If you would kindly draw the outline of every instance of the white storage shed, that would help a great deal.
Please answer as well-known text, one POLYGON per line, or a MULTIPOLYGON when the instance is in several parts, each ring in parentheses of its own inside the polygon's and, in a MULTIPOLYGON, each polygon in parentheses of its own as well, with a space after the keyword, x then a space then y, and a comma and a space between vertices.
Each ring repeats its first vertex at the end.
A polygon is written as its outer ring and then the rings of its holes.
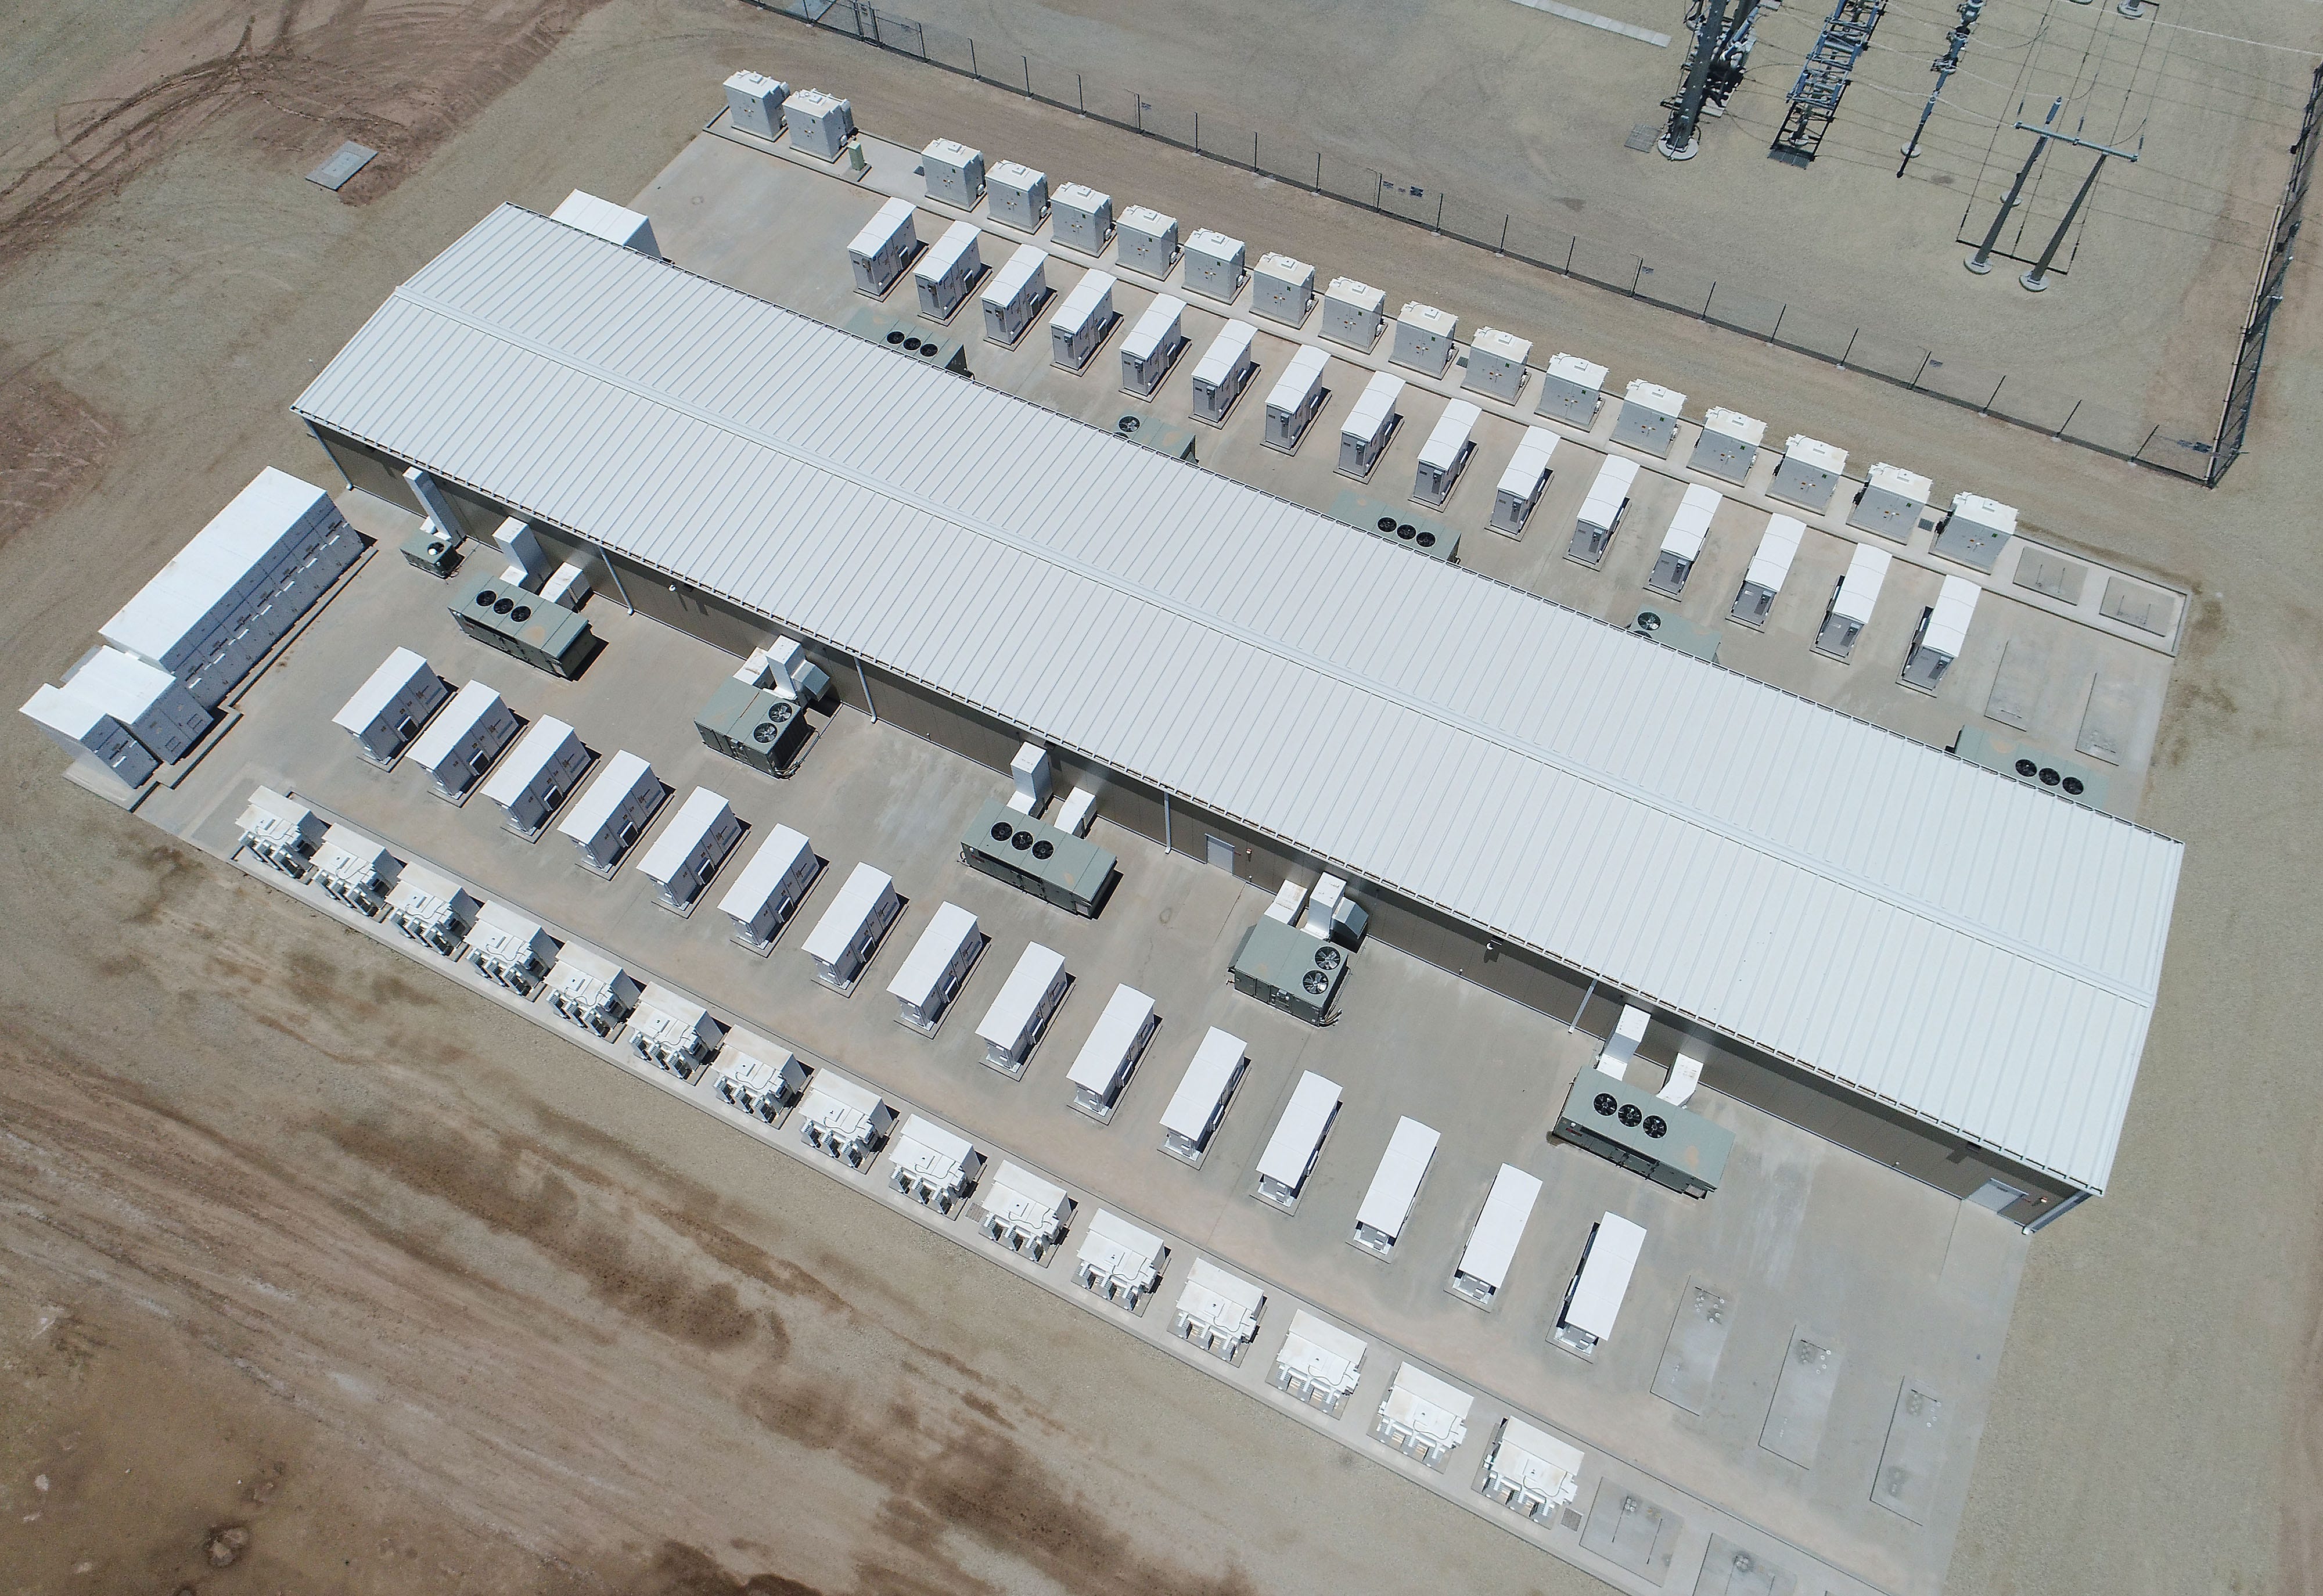
POLYGON ((1135 1314, 1158 1285, 1168 1266, 1169 1249, 1161 1238, 1102 1207, 1092 1217, 1077 1254, 1076 1280, 1083 1288, 1135 1314))
POLYGON ((1197 420, 1221 426, 1259 369, 1253 350, 1256 331, 1245 322, 1229 319, 1223 325, 1193 372, 1191 413, 1197 420))
POLYGON ((858 862, 801 946, 813 966, 815 979, 842 994, 849 994, 903 906, 890 876, 866 862, 858 862))
POLYGON ((1552 1338, 1559 1345, 1584 1358, 1592 1358, 1596 1345, 1611 1335, 1648 1234, 1642 1227, 1620 1215, 1606 1212, 1593 1226, 1570 1284, 1552 1338))
POLYGON ((1112 295, 1117 280, 1109 273, 1095 270, 1088 271, 1064 298, 1050 323, 1052 365, 1077 373, 1084 369, 1121 318, 1114 307, 1112 295))
POLYGON ((449 802, 461 803, 519 734, 520 721, 498 692, 480 680, 471 680, 456 692, 408 751, 410 757, 427 775, 435 794, 449 802))
POLYGON ((1246 1045, 1242 1039, 1214 1026, 1206 1034, 1161 1117, 1162 1151, 1198 1168, 1217 1128, 1229 1106, 1247 1064, 1246 1045))
POLYGON ((1420 451, 1411 496, 1413 501, 1433 508, 1440 507, 1448 500, 1474 450, 1473 428, 1482 413, 1477 406, 1461 399, 1448 402, 1420 451))
POLYGON ((948 1216, 973 1192, 987 1160, 967 1139, 916 1114, 905 1120, 892 1140, 887 1155, 889 1187, 909 1198, 948 1216))
POLYGON ((575 843, 583 866, 610 878, 659 811, 669 792, 646 759, 625 749, 616 752, 560 822, 557 830, 575 843))
POLYGON ((1181 329, 1185 302, 1166 293, 1154 298, 1132 329, 1122 348, 1123 390, 1141 398, 1152 398, 1189 341, 1181 329))
POLYGON ((1542 1185, 1538 1178, 1504 1163, 1500 1169, 1472 1230, 1450 1283, 1450 1290, 1482 1307, 1490 1307, 1503 1284, 1542 1185))
POLYGON ((1401 418, 1396 406, 1405 386, 1404 380, 1383 371, 1373 372, 1342 427, 1337 472, 1366 482, 1391 439, 1401 418))
POLYGON ((898 1022, 923 1034, 933 1036, 987 941, 973 913, 950 902, 941 903, 886 988, 898 1001, 898 1022))
POLYGON ((1159 1023, 1153 998, 1124 983, 1117 986, 1070 1069, 1067 1078, 1073 1090, 1071 1106, 1102 1124, 1108 1124, 1121 1097, 1159 1023))
POLYGON ((334 723, 349 732, 364 758, 390 768, 420 729, 451 696, 450 686, 436 674, 424 656, 409 649, 398 647, 377 668, 334 717, 334 723))
POLYGON ((1342 1102, 1340 1085, 1310 1070, 1301 1075, 1256 1165, 1257 1179, 1254 1195, 1288 1213, 1294 1212, 1306 1182, 1315 1167, 1342 1102))
POLYGON ((744 824, 723 796, 705 788, 693 788, 639 863, 642 873, 657 885, 659 904, 673 911, 689 911, 743 836, 744 824))
POLYGON ((1601 564, 1630 501, 1630 490, 1638 473, 1637 463, 1624 456, 1610 454, 1603 459, 1578 514, 1567 556, 1593 568, 1601 564))
POLYGON ((805 835, 778 823, 769 832, 721 898, 719 908, 735 923, 734 940, 754 951, 764 952, 782 932, 823 867, 805 835))
POLYGON ((986 341, 1008 347, 1015 346, 1051 296, 1045 278, 1046 252, 1030 243, 1019 245, 983 289, 980 297, 986 341))
POLYGON ((1022 1078, 1033 1052, 1067 995, 1071 982, 1062 955, 1036 942, 1028 945, 977 1026, 976 1034, 986 1045, 985 1063, 1012 1078, 1022 1078))
POLYGON ((1267 396, 1262 443, 1285 453, 1293 453, 1329 394, 1320 381, 1328 364, 1328 355, 1317 345, 1300 344, 1267 396))
POLYGON ((1355 1244, 1382 1258, 1390 1258, 1418 1198, 1438 1143, 1438 1132, 1413 1119, 1405 1116, 1399 1120, 1359 1207, 1351 1240, 1355 1244))
POLYGON ((527 839, 537 838, 590 767, 592 757, 574 729, 557 718, 543 715, 533 722, 484 784, 483 796, 502 809, 506 828, 527 839))

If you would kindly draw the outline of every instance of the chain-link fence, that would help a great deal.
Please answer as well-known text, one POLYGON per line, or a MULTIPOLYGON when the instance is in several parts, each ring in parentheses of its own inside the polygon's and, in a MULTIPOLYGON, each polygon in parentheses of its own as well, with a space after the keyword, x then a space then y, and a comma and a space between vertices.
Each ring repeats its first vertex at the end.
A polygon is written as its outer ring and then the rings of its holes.
MULTIPOLYGON (((1435 188, 1413 175, 1322 152, 1253 126, 1153 101, 1141 92, 1021 54, 980 51, 974 39, 878 10, 866 0, 751 0, 765 10, 796 18, 1226 163, 1284 181, 1543 269, 1839 365, 2090 449, 2211 486, 2234 457, 2221 445, 2231 425, 2236 451, 2256 375, 2254 345, 2248 333, 2236 378, 2240 413, 2231 399, 2224 425, 2192 417, 2164 421, 2136 416, 2047 386, 2034 379, 1944 356, 1896 333, 1818 307, 1765 295, 1673 260, 1656 261, 1517 212, 1435 188)), ((2311 150, 2315 106, 2311 104, 2301 150, 2311 150)))

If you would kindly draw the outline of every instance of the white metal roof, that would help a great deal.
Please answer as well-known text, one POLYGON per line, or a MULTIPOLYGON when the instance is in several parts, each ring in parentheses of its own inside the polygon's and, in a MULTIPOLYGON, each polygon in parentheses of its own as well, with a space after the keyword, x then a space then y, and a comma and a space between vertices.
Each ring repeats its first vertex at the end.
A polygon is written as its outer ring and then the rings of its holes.
POLYGON ((1302 344, 1287 364, 1267 398, 1267 408, 1289 413, 1295 412, 1315 389, 1328 363, 1329 356, 1317 345, 1302 344))
POLYGON ((1611 1335, 1648 1233, 1635 1223, 1610 1212, 1602 1215, 1563 1320, 1602 1340, 1611 1335))
POLYGON ((1194 373, 1194 381, 1215 387, 1226 381, 1247 359, 1254 338, 1254 329, 1244 322, 1229 319, 1221 327, 1198 364, 1194 373))
POLYGON ((941 903, 887 987, 889 995, 921 1007, 933 996, 937 985, 960 950, 978 935, 978 919, 972 913, 947 901, 941 903))
POLYGON ((984 302, 1005 307, 1015 301, 1043 270, 1048 259, 1047 252, 1027 243, 1018 246, 979 296, 984 302))
POLYGON ((1358 1210, 1357 1222, 1391 1238, 1400 1234, 1439 1141, 1438 1132, 1415 1120, 1404 1116, 1399 1120, 1358 1210))
POLYGON ((558 826, 559 833, 584 843, 591 842, 630 796, 647 783, 657 780, 647 760, 624 748, 609 760, 588 788, 581 793, 558 826))
POLYGON ((1086 272, 1064 299, 1050 324, 1062 329, 1069 336, 1079 332, 1100 305, 1106 302, 1117 280, 1109 273, 1094 270, 1086 272))
POLYGON ((1578 521, 1600 527, 1610 527, 1626 500, 1638 472, 1638 463, 1625 456, 1609 454, 1602 462, 1577 516, 1578 521))
POLYGON ((1343 426, 1343 436, 1355 438, 1364 445, 1374 439, 1394 417, 1396 404, 1405 385, 1404 380, 1383 371, 1373 373, 1343 426))
POLYGON ((849 243, 849 254, 868 259, 873 257, 893 238, 898 230, 914 223, 914 206, 908 199, 890 198, 860 230, 849 243))
POLYGON ((1689 484, 1662 542, 1661 550, 1689 561, 1698 558, 1713 515, 1724 500, 1722 494, 1702 484, 1689 484))
POLYGON ((1141 316, 1123 346, 1123 353, 1141 362, 1155 353, 1164 338, 1178 332, 1186 304, 1173 296, 1164 294, 1156 297, 1141 316))
POLYGON ((1247 1050, 1243 1040, 1213 1026, 1206 1034, 1160 1119, 1162 1128, 1189 1139, 1200 1136, 1247 1050))
POLYGON ((1128 1050, 1152 1015, 1155 1004, 1151 996, 1123 983, 1116 988, 1068 1071, 1068 1080, 1076 1087, 1102 1092, 1110 1087, 1128 1050))
POLYGON ((1501 1165, 1457 1266, 1459 1270, 1498 1289, 1503 1283, 1543 1183, 1538 1178, 1507 1164, 1501 1165))
POLYGON ((1943 581, 1921 644, 1956 659, 1960 656, 1982 588, 1963 577, 1946 576, 1943 581))
POLYGON ((1601 390, 1609 371, 1609 368, 1584 358, 1561 352, 1551 357, 1547 369, 1550 374, 1590 390, 1601 390))
POLYGON ((36 688, 34 694, 22 706, 22 712, 43 726, 78 742, 83 742, 99 722, 112 718, 104 710, 82 696, 56 686, 44 683, 36 688))
POLYGON ((719 903, 721 913, 747 922, 755 919, 774 891, 811 847, 808 838, 785 825, 776 824, 733 882, 719 903))
POLYGON ((1527 500, 1547 472, 1557 443, 1557 436, 1544 427, 1529 427, 1505 469, 1498 485, 1498 491, 1527 500))
POLYGON ((277 559, 288 543, 332 510, 326 492, 273 467, 266 467, 196 534, 170 561, 99 629, 101 637, 127 652, 157 663, 193 627, 206 620, 225 599, 252 582, 254 570, 277 559))
POLYGON ((418 767, 434 772, 456 752, 462 738, 501 703, 500 693, 480 680, 472 679, 459 689, 413 744, 409 753, 418 767))
POLYGON ((858 862, 818 922, 802 944, 802 949, 814 959, 829 965, 844 954, 854 938, 892 889, 892 877, 867 862, 858 862))
POLYGON ((1862 624, 1868 621, 1893 558, 1887 551, 1867 545, 1857 545, 1832 605, 1832 612, 1862 624))
POLYGON ((971 222, 954 221, 921 258, 914 269, 914 277, 932 283, 941 282, 969 252, 976 248, 981 236, 980 231, 971 222))
POLYGON ((298 412, 549 525, 566 527, 1074 751, 1295 843, 1351 878, 1383 885, 1965 1136, 2092 1188, 2107 1178, 2155 996, 2181 850, 2170 840, 1460 569, 1421 559, 1326 517, 507 206, 399 288, 298 399, 298 412))
POLYGON ((1804 522, 1795 517, 1777 513, 1773 514, 1746 573, 1746 581, 1773 593, 1780 590, 1806 529, 1804 522))
POLYGON ((732 812, 729 801, 708 788, 695 787, 641 859, 639 869, 649 879, 665 884, 688 866, 691 855, 714 828, 723 823, 732 812))
POLYGON ((161 668, 109 646, 100 647, 78 666, 63 685, 66 692, 83 699, 127 725, 133 725, 178 684, 175 677, 161 668))
POLYGON ((1447 470, 1459 459, 1461 451, 1467 444, 1475 421, 1482 416, 1480 408, 1467 401, 1453 400, 1448 403, 1421 449, 1419 463, 1438 470, 1447 470))
POLYGON ((380 715, 421 673, 431 670, 427 658, 414 651, 399 646, 381 664, 334 717, 334 724, 356 734, 368 730, 380 715))
POLYGON ((1312 1071, 1303 1072, 1256 1165, 1257 1173, 1285 1186, 1295 1187, 1303 1179, 1310 1160, 1342 1099, 1338 1084, 1312 1071))
POLYGON ((487 799, 506 807, 521 798, 528 785, 568 744, 578 740, 573 727, 554 717, 544 715, 535 720, 504 760, 496 767, 482 792, 487 799))
POLYGON ((1036 942, 1028 945, 979 1022, 975 1033, 982 1041, 1011 1048, 1020 1040, 1037 1007, 1064 970, 1063 955, 1036 942))

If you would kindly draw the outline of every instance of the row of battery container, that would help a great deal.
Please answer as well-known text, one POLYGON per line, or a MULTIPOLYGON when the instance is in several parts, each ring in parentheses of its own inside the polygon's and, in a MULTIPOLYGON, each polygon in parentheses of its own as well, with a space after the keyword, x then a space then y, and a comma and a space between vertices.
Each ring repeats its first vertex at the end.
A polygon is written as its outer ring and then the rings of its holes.
POLYGON ((60 686, 43 685, 22 710, 69 753, 135 789, 193 751, 214 723, 218 707, 360 556, 363 543, 323 491, 271 467, 263 471, 98 630, 102 642, 60 686))
MULTIPOLYGON (((1231 307, 1248 287, 1252 314, 1301 329, 1320 301, 1319 336, 1369 354, 1389 327, 1383 291, 1351 278, 1333 278, 1318 298, 1313 265, 1268 252, 1251 268, 1245 242, 1203 227, 1180 239, 1179 219, 1136 206, 1115 216, 1112 197, 1077 183, 1051 193, 1046 174, 1010 161, 987 170, 982 151, 939 138, 921 153, 927 197, 966 213, 983 204, 990 219, 1029 236, 1048 221, 1053 243, 1098 261, 1111 245, 1115 265, 1150 279, 1231 307)), ((914 261, 923 314, 947 324, 984 276, 978 230, 965 220, 952 224, 923 261, 909 201, 890 200, 849 246, 858 288, 881 298, 914 261)), ((1430 379, 1442 379, 1459 358, 1464 388, 1514 406, 1532 376, 1530 341, 1486 326, 1463 344, 1457 316, 1416 299, 1398 311, 1388 359, 1430 379)), ((1962 492, 1936 530, 1935 553, 1988 573, 2015 527, 2015 510, 1981 495, 1962 492)), ((1014 347, 1048 298, 1044 252, 1024 244, 983 296, 987 338, 1014 347)), ((1884 463, 1873 467, 1849 523, 1904 542, 1921 523, 1933 489, 1926 477, 1884 463)), ((1802 434, 1788 439, 1766 489, 1770 497, 1822 513, 1845 476, 1846 451, 1802 434)), ((1594 426, 1609 371, 1599 363, 1559 352, 1542 369, 1537 413, 1587 431, 1594 426)), ((1664 459, 1674 448, 1686 396, 1646 380, 1629 382, 1612 435, 1619 442, 1664 459)), ((1125 390, 1150 397, 1185 343, 1176 327, 1186 302, 1164 294, 1134 330, 1123 353, 1125 390)), ((1056 364, 1082 370, 1112 324, 1110 274, 1091 271, 1051 324, 1056 364)), ((1690 468, 1741 484, 1764 445, 1765 422, 1713 406, 1690 455, 1690 468)), ((1193 414, 1220 422, 1254 369, 1247 363, 1250 328, 1230 322, 1204 363, 1217 367, 1207 386, 1198 373, 1193 414)), ((1431 484, 1426 462, 1414 499, 1434 504, 1448 496, 1461 440, 1444 439, 1431 484)), ((1277 389, 1286 417, 1296 418, 1300 394, 1277 389)), ((1291 447, 1304 423, 1288 419, 1291 447)))

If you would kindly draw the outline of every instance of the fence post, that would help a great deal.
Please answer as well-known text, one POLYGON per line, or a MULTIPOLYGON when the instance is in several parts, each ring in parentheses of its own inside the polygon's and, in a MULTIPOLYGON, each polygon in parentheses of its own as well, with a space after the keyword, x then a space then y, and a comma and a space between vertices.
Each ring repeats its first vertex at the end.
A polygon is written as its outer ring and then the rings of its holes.
POLYGON ((1850 356, 1853 344, 1859 336, 1859 327, 1851 332, 1850 338, 1838 363, 1838 369, 1843 371, 1847 369, 1847 360, 1850 356))
POLYGON ((2006 381, 2006 375, 2004 374, 1987 400, 1986 404, 1979 411, 1980 416, 1988 414, 1993 402, 1997 399, 1997 395, 2006 381))
POLYGON ((971 75, 980 78, 980 71, 978 66, 976 51, 972 36, 969 41, 971 56, 971 75))
POLYGON ((1193 113, 1192 133, 1194 152, 1199 153, 1201 150, 1199 142, 1198 110, 1193 113))
POLYGON ((1505 244, 1510 219, 1508 215, 1504 213, 1504 224, 1499 244, 1495 251, 1496 254, 1505 254, 1505 244))
POLYGON ((1442 231, 1441 223, 1445 199, 1444 192, 1439 189, 1439 201, 1437 216, 1433 230, 1437 234, 1440 235, 1442 231))
POLYGON ((2159 423, 2156 423, 2150 431, 2148 436, 2139 446, 2133 455, 2133 459, 2141 458, 2159 432, 2159 423))
POLYGON ((1322 170, 1323 156, 1318 150, 1316 160, 1316 175, 1314 191, 1318 197, 1322 191, 1322 170))
POLYGON ((1771 346, 1776 344, 1779 332, 1780 326, 1787 313, 1787 305, 1786 304, 1778 308, 1778 314, 1777 321, 1768 338, 1768 344, 1771 346))
POLYGON ((1916 390, 1924 372, 1933 358, 1933 351, 1924 352, 1923 362, 1909 386, 1912 390, 1916 390))
POLYGON ((1029 70, 1029 55, 1024 55, 1020 57, 1024 63, 1024 72, 1025 93, 1027 98, 1032 98, 1032 87, 1029 70))
POLYGON ((1384 181, 1383 174, 1375 172, 1375 196, 1374 207, 1375 211, 1382 208, 1384 181))
POLYGON ((1630 291, 1633 298, 1637 297, 1639 289, 1646 264, 1640 256, 1637 271, 1633 276, 1633 284, 1630 291))
POLYGON ((1701 319, 1706 322, 1708 310, 1714 298, 1715 289, 1717 285, 1714 280, 1706 297, 1704 305, 1701 313, 1701 319))
POLYGON ((1259 134, 1253 132, 1252 168, 1254 174, 1261 171, 1259 150, 1259 134))
POLYGON ((1134 94, 1134 112, 1135 131, 1143 133, 1142 113, 1144 105, 1142 96, 1142 91, 1134 94))
POLYGON ((2077 398, 2075 402, 2065 419, 2052 436, 2052 441, 2061 441, 2071 421, 2077 414, 2082 400, 2077 398))
POLYGON ((1085 91, 1081 74, 1077 71, 1076 78, 1077 105, 1079 115, 1086 116, 1085 91))
POLYGON ((1569 235, 1568 256, 1565 267, 1565 274, 1569 277, 1572 273, 1572 264, 1577 246, 1577 235, 1569 235))

